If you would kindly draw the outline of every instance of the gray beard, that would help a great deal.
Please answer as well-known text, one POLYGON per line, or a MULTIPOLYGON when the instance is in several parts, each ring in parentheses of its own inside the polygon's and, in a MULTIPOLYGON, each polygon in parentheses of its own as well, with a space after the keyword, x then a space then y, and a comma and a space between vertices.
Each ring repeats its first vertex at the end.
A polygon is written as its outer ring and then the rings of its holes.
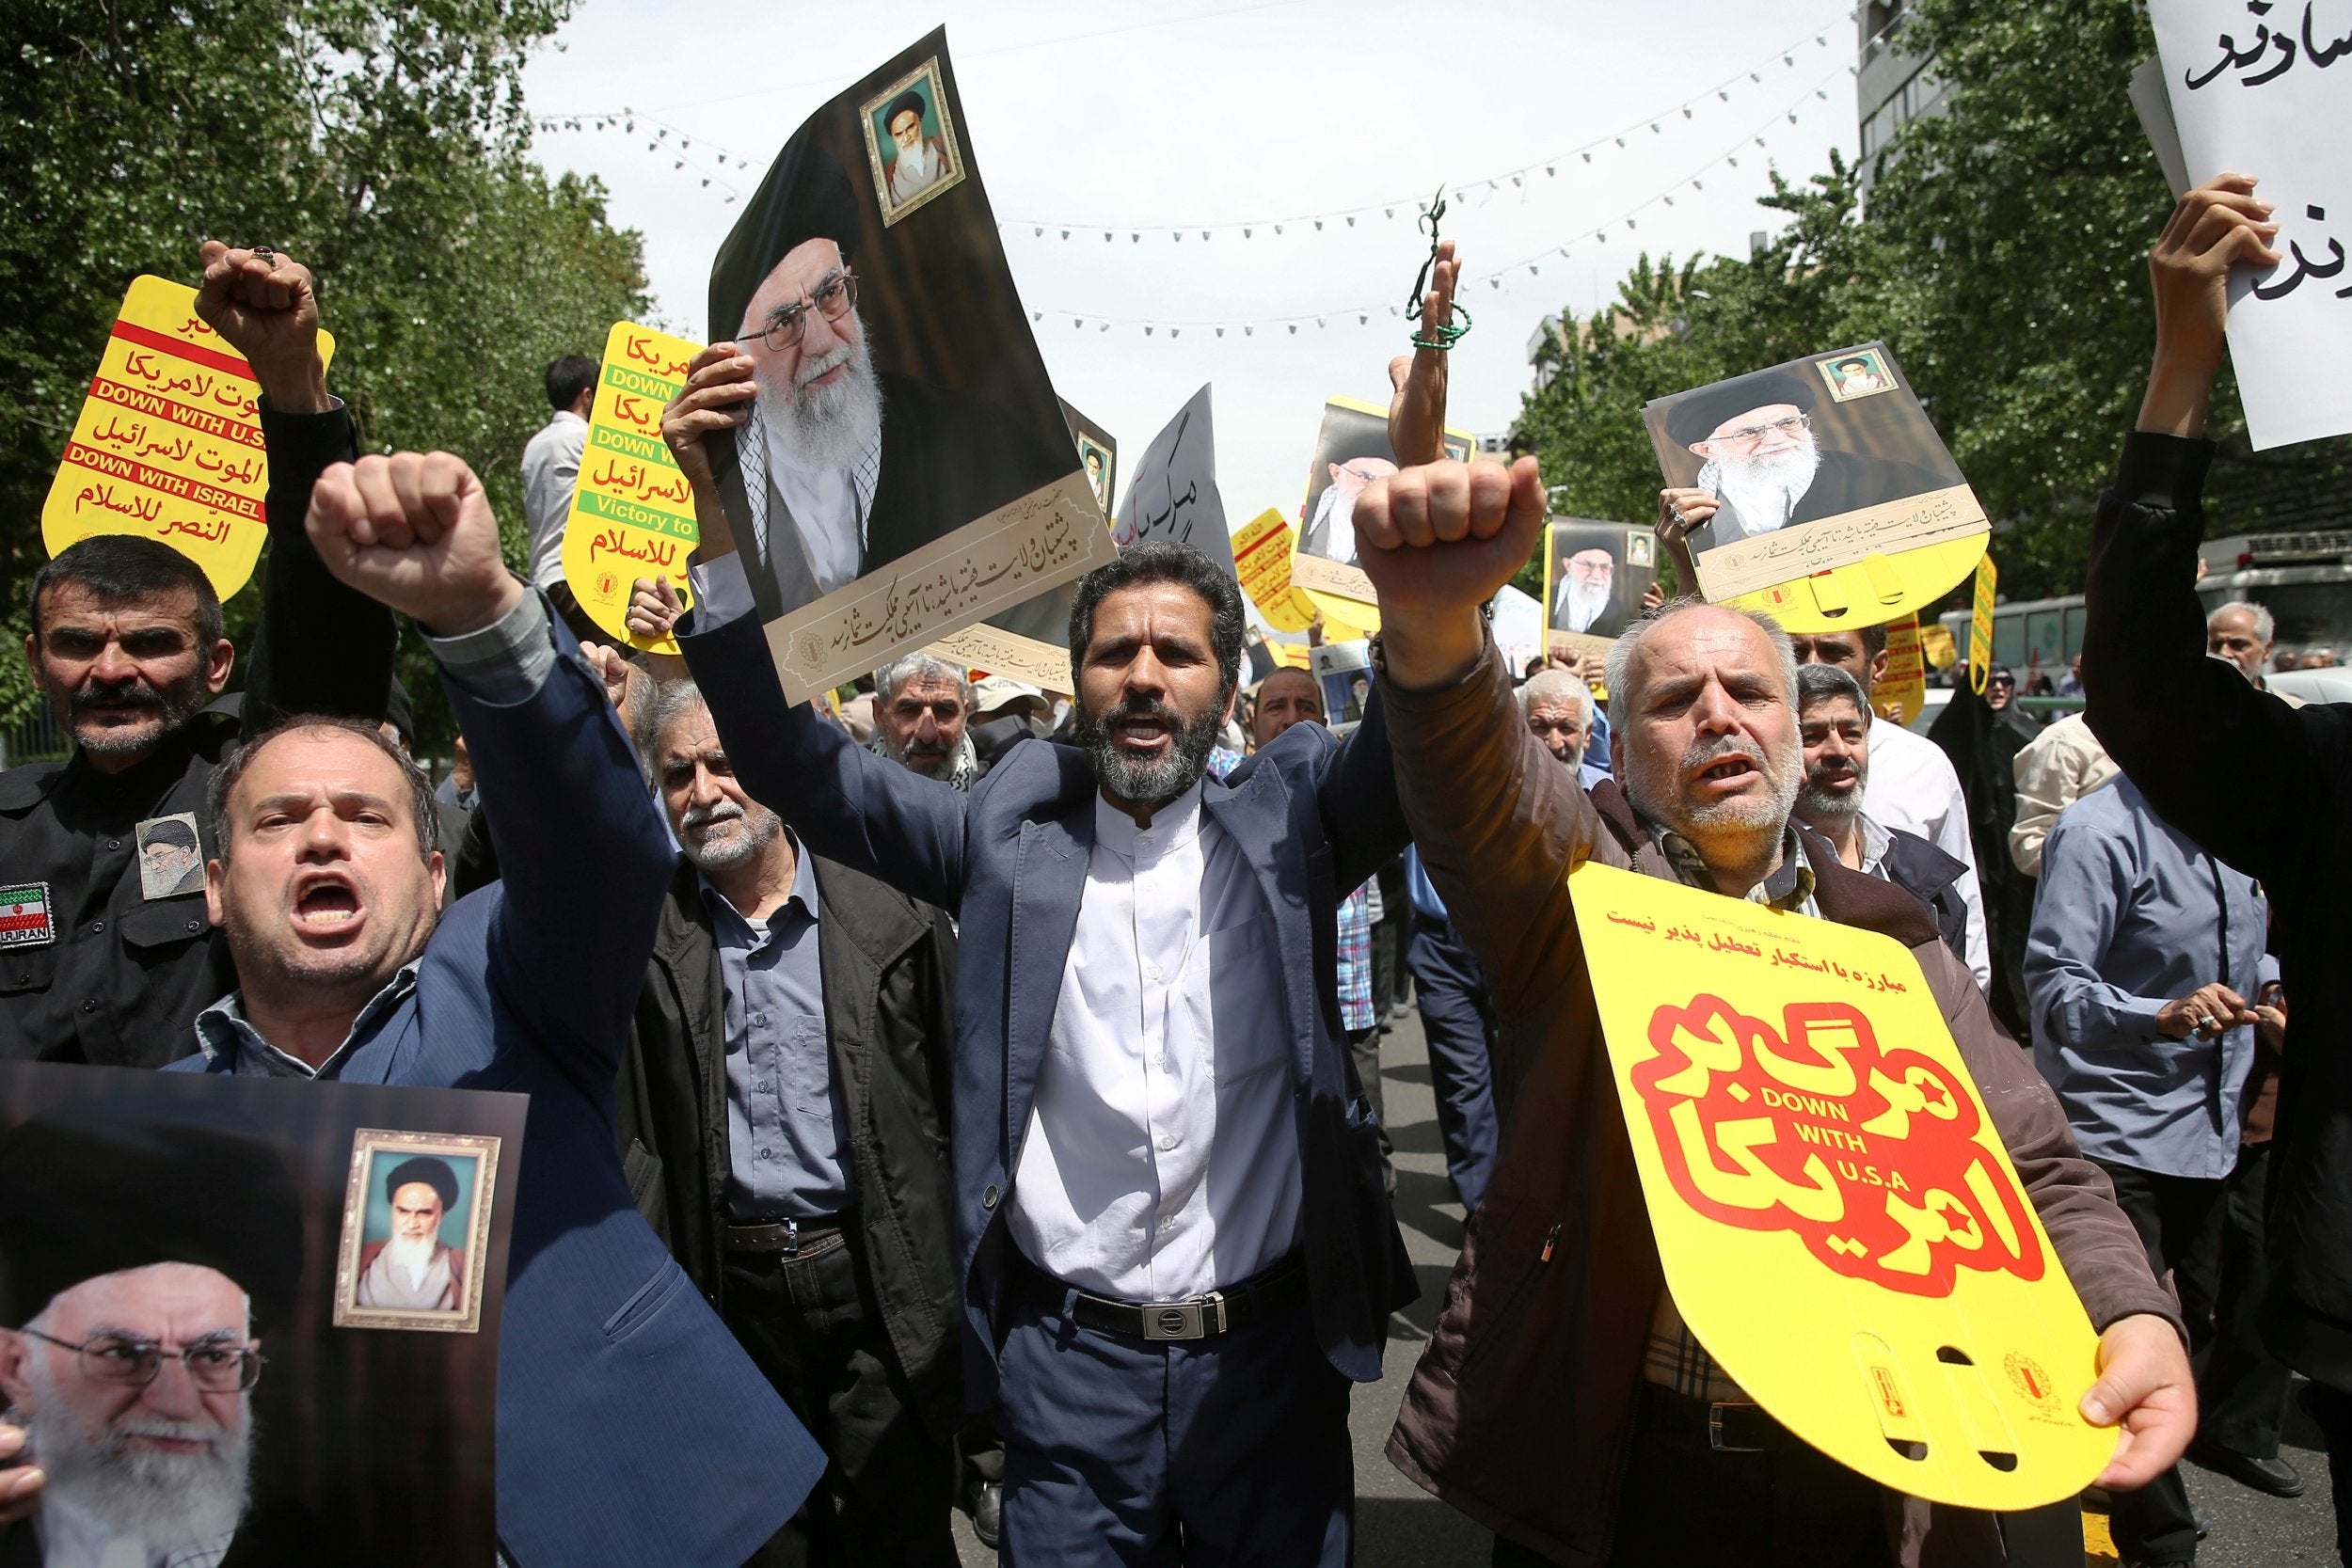
MULTIPOLYGON (((24 1420, 30 1445, 47 1474, 50 1496, 82 1511, 117 1533, 161 1544, 205 1541, 234 1531, 247 1507, 254 1425, 248 1397, 239 1396, 246 1416, 235 1434, 190 1430, 185 1435, 215 1440, 213 1451, 195 1455, 128 1450, 122 1436, 109 1433, 93 1437, 72 1427, 46 1366, 38 1359, 27 1368, 37 1407, 24 1420)), ((195 1424, 148 1417, 143 1421, 157 1428, 193 1428, 195 1424)))
POLYGON ((807 470, 848 469, 857 463, 880 433, 882 420, 882 395, 861 322, 856 341, 843 343, 818 361, 799 365, 796 373, 803 382, 845 363, 850 372, 835 385, 805 394, 761 380, 755 386, 770 462, 807 470))
POLYGON ((1820 449, 1809 432, 1798 447, 1788 453, 1733 464, 1711 459, 1698 480, 1699 486, 1713 490, 1740 519, 1746 534, 1770 531, 1784 526, 1808 489, 1820 467, 1820 449))
POLYGON ((1796 812, 1808 820, 1845 821, 1859 816, 1863 809, 1867 782, 1867 772, 1857 775, 1854 789, 1841 794, 1816 787, 1809 775, 1798 791, 1796 812))
POLYGON ((1593 624, 1609 607, 1612 597, 1612 588, 1573 582, 1569 587, 1565 605, 1565 618, 1570 624, 1570 629, 1579 630, 1593 624))
POLYGON ((1139 761, 1119 752, 1108 732, 1111 720, 1137 716, 1137 712, 1115 710, 1101 721, 1082 718, 1073 735, 1088 753, 1099 784, 1120 800, 1138 804, 1160 804, 1182 795, 1205 776, 1209 755, 1224 727, 1220 710, 1213 708, 1176 728, 1168 752, 1156 760, 1139 761))
POLYGON ((1715 833, 1768 831, 1776 834, 1783 831, 1800 792, 1804 774, 1802 752, 1796 752, 1795 767, 1784 767, 1781 777, 1773 778, 1770 760, 1743 745, 1731 744, 1727 736, 1713 742, 1698 741, 1674 765, 1677 773, 1737 754, 1754 759, 1772 788, 1763 800, 1727 800, 1693 807, 1669 793, 1653 775, 1661 769, 1657 763, 1629 762, 1623 784, 1629 799, 1642 817, 1661 824, 1696 843, 1715 833))
POLYGON ((756 813, 738 811, 726 816, 706 816, 691 810, 682 819, 676 835, 685 859, 704 872, 732 869, 762 853, 776 840, 783 829, 781 817, 762 807, 756 813), (723 821, 741 821, 743 828, 715 844, 705 842, 694 831, 705 824, 723 821))

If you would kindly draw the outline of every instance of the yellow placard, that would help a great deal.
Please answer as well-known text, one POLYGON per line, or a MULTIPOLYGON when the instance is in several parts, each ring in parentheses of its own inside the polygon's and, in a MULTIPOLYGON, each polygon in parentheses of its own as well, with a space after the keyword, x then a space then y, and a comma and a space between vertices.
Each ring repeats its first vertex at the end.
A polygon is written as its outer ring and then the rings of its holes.
POLYGON ((1925 704, 1926 666, 1918 621, 1914 615, 1887 624, 1885 648, 1888 662, 1884 675, 1870 686, 1871 705, 1880 717, 1901 725, 1919 716, 1925 704))
POLYGON ((1978 564, 1975 577, 1968 658, 1968 676, 1973 692, 1980 696, 1988 684, 1993 656, 1994 625, 1996 603, 1997 568, 1988 552, 1978 564))
POLYGON ((2112 1457, 2118 1433, 2085 1422, 2076 1402, 2096 1379, 2096 1338, 1911 952, 1887 937, 1589 863, 1568 883, 1668 1290, 1693 1335, 1747 1393, 1804 1440, 1881 1484, 1941 1503, 2006 1512, 2074 1497, 2112 1457))
POLYGON ((1948 669, 1958 661, 1958 654, 1950 631, 1939 623, 1919 626, 1918 636, 1923 657, 1928 667, 1940 671, 1948 669))
POLYGON ((1304 630, 1306 618, 1291 624, 1296 609, 1291 583, 1291 559, 1296 537, 1278 509, 1268 508, 1232 536, 1237 578, 1245 594, 1278 630, 1304 630))
MULTIPOLYGON (((43 508, 42 541, 53 556, 85 537, 120 533, 161 539, 197 562, 224 601, 248 581, 266 536, 267 460, 257 409, 259 388, 246 359, 196 314, 194 289, 160 277, 141 275, 131 283, 43 508)), ((322 359, 332 359, 333 339, 325 330, 317 334, 322 359)))
POLYGON ((678 652, 674 637, 645 641, 628 635, 627 610, 635 579, 668 578, 683 599, 691 600, 686 563, 699 538, 690 488, 660 432, 662 411, 685 382, 688 365, 702 346, 637 324, 622 322, 609 331, 562 552, 564 575, 583 610, 601 629, 639 649, 670 655, 678 652))
MULTIPOLYGON (((1974 532, 1823 569, 1752 592, 1734 593, 1726 603, 1770 613, 1790 633, 1806 634, 1850 630, 1915 614, 1943 597, 1982 559, 1989 531, 1980 527, 1974 532)), ((1767 534, 1759 539, 1775 542, 1779 536, 1767 534)), ((1732 549, 1757 544, 1752 539, 1732 549)))

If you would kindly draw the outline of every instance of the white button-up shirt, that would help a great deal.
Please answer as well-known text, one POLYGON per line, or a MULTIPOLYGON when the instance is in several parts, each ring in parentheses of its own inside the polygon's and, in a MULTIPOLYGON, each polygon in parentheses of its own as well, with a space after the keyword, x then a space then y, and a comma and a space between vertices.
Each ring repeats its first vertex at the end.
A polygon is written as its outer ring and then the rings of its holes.
POLYGON ((1973 848, 1966 800, 1951 762, 1939 745, 1875 716, 1868 728, 1868 777, 1866 788, 1867 810, 1878 824, 1916 833, 1967 867, 1954 886, 1965 909, 1964 959, 1981 990, 1990 991, 1991 956, 1980 887, 1973 848))
POLYGON ((1149 830, 1096 797, 1096 838, 1009 1201, 1011 1237, 1029 1260, 1063 1282, 1103 1295, 1136 1301, 1179 1300, 1239 1282, 1274 1265, 1300 1243, 1302 1175, 1288 1063, 1289 1041, 1277 927, 1246 855, 1202 810, 1200 785, 1155 813, 1149 830))

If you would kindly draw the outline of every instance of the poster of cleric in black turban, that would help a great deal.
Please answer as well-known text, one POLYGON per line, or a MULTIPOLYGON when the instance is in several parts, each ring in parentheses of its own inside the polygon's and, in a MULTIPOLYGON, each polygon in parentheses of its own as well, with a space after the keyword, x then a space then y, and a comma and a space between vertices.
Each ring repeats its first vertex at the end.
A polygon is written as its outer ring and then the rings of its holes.
POLYGON ((511 1095, 18 1063, 0 1067, 0 1419, 20 1429, 46 1480, 30 1517, 0 1527, 0 1565, 27 1568, 165 1564, 226 1568, 315 1562, 381 1568, 493 1564, 497 1553, 493 1475, 500 1314, 526 1100, 511 1095), (394 1133, 471 1156, 474 1262, 466 1267, 474 1331, 444 1333, 337 1326, 338 1271, 354 1156, 394 1133))
MULTIPOLYGON (((1299 586, 1365 603, 1376 602, 1371 580, 1360 567, 1352 520, 1355 500, 1374 481, 1398 472, 1385 408, 1342 396, 1328 399, 1309 472, 1296 555, 1292 564, 1293 581, 1299 586)), ((1441 436, 1445 456, 1467 461, 1475 443, 1470 433, 1447 427, 1441 436)))
POLYGON ((1945 593, 1972 570, 1990 531, 1985 515, 1884 344, 1870 343, 1783 364, 1649 403, 1644 414, 1668 488, 1707 490, 1718 505, 1688 536, 1703 594, 1717 601, 1743 600, 1777 614, 1794 631, 1875 624, 1908 613, 1945 593))
POLYGON ((1575 517, 1553 517, 1547 525, 1545 546, 1545 591, 1547 646, 1553 653, 1605 656, 1610 643, 1641 615, 1644 592, 1656 578, 1655 539, 1651 529, 1575 517))
POLYGON ((710 338, 740 344, 758 389, 743 426, 714 440, 715 472, 787 695, 796 702, 927 644, 990 670, 1060 673, 1039 684, 1067 689, 1066 630, 1047 592, 1116 555, 1006 262, 941 29, 812 114, 785 145, 713 261, 710 338))

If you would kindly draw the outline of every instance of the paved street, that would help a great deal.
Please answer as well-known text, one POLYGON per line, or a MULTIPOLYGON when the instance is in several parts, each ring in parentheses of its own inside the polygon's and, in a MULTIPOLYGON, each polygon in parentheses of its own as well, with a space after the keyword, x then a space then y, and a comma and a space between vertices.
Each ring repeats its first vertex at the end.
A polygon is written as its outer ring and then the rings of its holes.
MULTIPOLYGON (((1420 1301, 1394 1318, 1383 1382, 1357 1389, 1352 1425, 1356 1442, 1359 1568, 1486 1568, 1491 1536, 1405 1480, 1382 1453, 1397 1403, 1443 1293, 1445 1279, 1462 1241, 1461 1216, 1444 1168, 1418 1015, 1408 1013, 1391 1032, 1383 1052, 1386 1109, 1396 1151, 1398 1213, 1422 1288, 1420 1301)), ((2286 1455, 2311 1483, 2302 1498, 2275 1500, 2191 1466, 2189 1487, 2199 1508, 2217 1521, 2198 1560, 2207 1568, 2321 1568, 2334 1561, 2325 1460, 2316 1432, 2298 1410, 2290 1409, 2286 1455)), ((993 1561, 959 1514, 956 1527, 964 1568, 984 1568, 993 1561)), ((2087 1520, 2086 1542, 2105 1544, 2104 1519, 2087 1520)), ((2112 1567, 2114 1557, 2086 1547, 2085 1563, 2112 1567)))

